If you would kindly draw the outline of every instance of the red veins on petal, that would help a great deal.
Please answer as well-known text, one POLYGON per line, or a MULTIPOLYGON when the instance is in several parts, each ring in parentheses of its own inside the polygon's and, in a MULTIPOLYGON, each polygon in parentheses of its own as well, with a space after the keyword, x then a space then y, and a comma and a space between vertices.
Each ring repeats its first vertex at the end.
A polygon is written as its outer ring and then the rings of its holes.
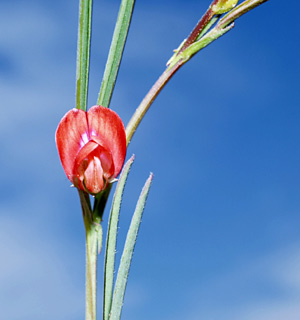
POLYGON ((69 180, 77 187, 92 194, 96 194, 105 189, 108 183, 115 179, 121 171, 126 155, 126 135, 124 126, 119 116, 113 111, 107 108, 100 106, 94 106, 87 112, 73 108, 62 119, 59 124, 56 133, 56 143, 61 161, 66 174, 69 180))

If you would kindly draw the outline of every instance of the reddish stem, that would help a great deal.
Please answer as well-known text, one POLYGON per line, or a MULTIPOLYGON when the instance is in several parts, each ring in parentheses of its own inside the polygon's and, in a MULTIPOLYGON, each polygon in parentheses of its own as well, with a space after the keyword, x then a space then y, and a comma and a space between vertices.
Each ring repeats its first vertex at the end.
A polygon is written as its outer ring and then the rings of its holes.
POLYGON ((180 59, 171 69, 167 68, 152 87, 148 93, 144 98, 130 120, 126 128, 127 147, 128 146, 134 133, 144 116, 147 111, 157 96, 166 84, 176 72, 184 63, 180 59))
POLYGON ((188 37, 181 49, 179 50, 178 54, 180 53, 188 47, 193 43, 194 43, 197 38, 201 32, 206 26, 210 21, 214 15, 215 13, 211 10, 212 6, 216 4, 219 0, 214 0, 209 7, 205 13, 199 21, 193 30, 188 37))

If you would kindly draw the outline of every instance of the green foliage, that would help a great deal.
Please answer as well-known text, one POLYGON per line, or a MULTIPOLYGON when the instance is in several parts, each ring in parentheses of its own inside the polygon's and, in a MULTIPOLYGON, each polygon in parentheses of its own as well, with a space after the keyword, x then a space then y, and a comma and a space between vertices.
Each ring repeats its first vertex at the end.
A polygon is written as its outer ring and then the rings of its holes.
POLYGON ((117 22, 115 28, 109 54, 106 65, 102 82, 98 99, 97 104, 105 107, 109 107, 110 102, 118 72, 124 48, 126 41, 132 14, 135 1, 133 0, 122 0, 121 5, 119 11, 117 22))
POLYGON ((76 108, 86 111, 87 107, 87 96, 88 88, 89 68, 90 47, 91 31, 92 4, 92 0, 80 0, 79 21, 78 31, 77 54, 76 80, 76 108))
POLYGON ((139 229, 145 204, 150 188, 153 176, 151 173, 143 188, 137 203, 135 211, 130 225, 122 255, 115 286, 109 320, 120 320, 126 287, 131 263, 134 249, 136 242, 139 229))

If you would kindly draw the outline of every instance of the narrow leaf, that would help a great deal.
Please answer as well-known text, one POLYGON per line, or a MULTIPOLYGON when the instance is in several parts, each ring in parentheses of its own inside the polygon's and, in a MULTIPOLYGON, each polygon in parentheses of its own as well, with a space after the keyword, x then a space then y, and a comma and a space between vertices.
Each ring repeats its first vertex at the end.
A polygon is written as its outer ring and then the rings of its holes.
POLYGON ((102 248, 103 231, 102 225, 100 223, 97 229, 96 228, 97 232, 97 241, 98 255, 100 255, 102 248))
POLYGON ((173 59, 172 58, 171 62, 168 67, 169 70, 175 66, 180 60, 182 64, 186 63, 186 62, 191 59, 191 57, 217 39, 229 31, 234 27, 234 23, 231 23, 231 24, 224 28, 219 28, 215 27, 207 33, 200 39, 192 44, 173 59))
POLYGON ((111 307, 113 290, 114 269, 115 263, 116 242, 119 217, 120 208, 122 199, 123 191, 126 183, 127 177, 134 159, 134 154, 127 162, 124 167, 119 179, 114 196, 113 202, 110 214, 108 230, 106 245, 105 268, 104 279, 104 298, 103 319, 108 320, 111 307))
POLYGON ((116 281, 113 297, 112 305, 111 309, 110 320, 120 320, 126 286, 130 267, 134 249, 140 225, 145 204, 149 191, 153 176, 153 174, 151 173, 144 186, 141 193, 137 203, 135 211, 130 225, 121 259, 116 281))
POLYGON ((111 45, 107 62, 100 90, 98 99, 97 104, 105 107, 109 107, 110 102, 111 98, 118 72, 127 36, 128 32, 134 5, 135 0, 122 0, 119 11, 118 17, 115 28, 111 45))
POLYGON ((80 0, 79 21, 78 31, 77 54, 76 79, 76 108, 86 111, 88 86, 89 68, 90 45, 91 31, 92 2, 92 0, 80 0))

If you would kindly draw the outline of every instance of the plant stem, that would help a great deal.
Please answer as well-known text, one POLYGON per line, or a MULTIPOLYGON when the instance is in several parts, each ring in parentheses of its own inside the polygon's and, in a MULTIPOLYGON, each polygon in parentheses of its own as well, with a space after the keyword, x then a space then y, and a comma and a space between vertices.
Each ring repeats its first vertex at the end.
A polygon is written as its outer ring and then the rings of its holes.
POLYGON ((214 0, 205 14, 196 26, 182 46, 168 62, 168 67, 159 78, 142 101, 131 118, 126 128, 127 145, 129 145, 133 135, 144 116, 159 93, 176 72, 195 54, 227 32, 232 29, 234 25, 233 22, 242 15, 269 0, 246 0, 222 17, 214 28, 198 40, 198 36, 202 31, 212 20, 213 16, 210 11, 210 9, 218 0, 214 0))
POLYGON ((96 294, 97 282, 96 284, 97 276, 97 252, 98 232, 90 225, 86 227, 86 320, 96 320, 96 294))
MULTIPOLYGON (((179 51, 178 54, 183 51, 196 40, 201 32, 207 25, 213 17, 214 15, 214 13, 211 9, 211 5, 199 21, 196 26, 190 34, 189 36, 184 43, 182 47, 179 51)), ((216 0, 212 2, 212 4, 216 2, 216 0)))
POLYGON ((89 195, 85 191, 78 190, 82 209, 86 235, 86 316, 85 320, 96 320, 96 300, 97 278, 97 257, 98 253, 97 250, 98 246, 101 246, 101 242, 99 245, 99 234, 102 235, 101 231, 101 227, 100 223, 95 223, 93 220, 91 207, 89 195))
POLYGON ((151 105, 157 96, 166 84, 176 72, 182 65, 181 61, 178 61, 176 65, 171 68, 167 68, 152 87, 148 93, 144 98, 130 120, 126 128, 127 145, 129 145, 133 135, 144 116, 151 105))

